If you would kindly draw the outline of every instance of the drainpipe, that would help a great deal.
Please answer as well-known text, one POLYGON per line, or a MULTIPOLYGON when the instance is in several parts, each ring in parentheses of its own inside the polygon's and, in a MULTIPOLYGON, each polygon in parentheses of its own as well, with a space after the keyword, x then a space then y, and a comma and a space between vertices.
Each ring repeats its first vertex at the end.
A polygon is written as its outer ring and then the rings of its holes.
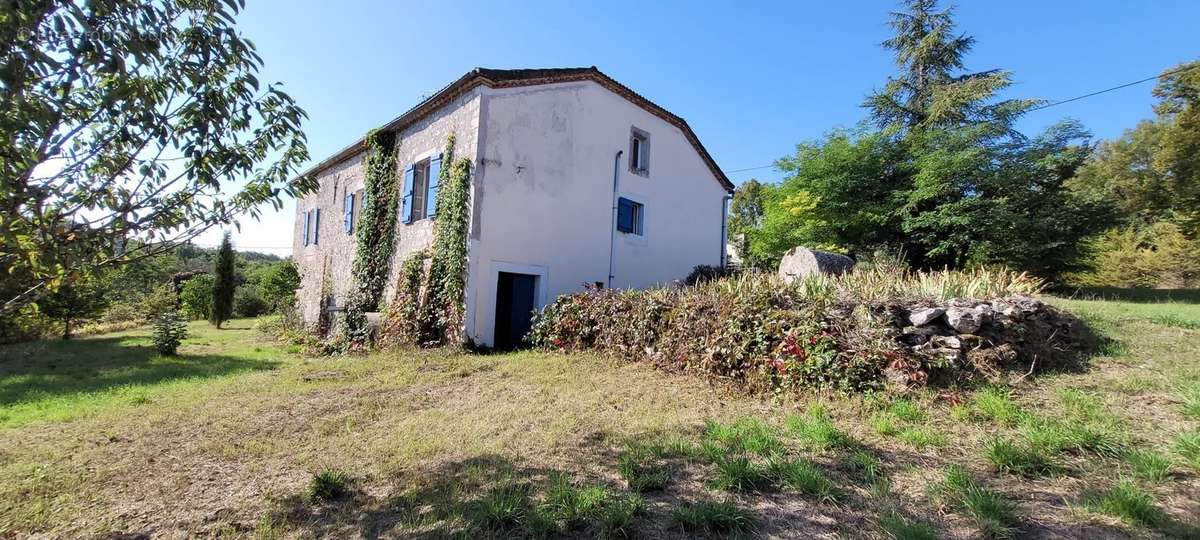
POLYGON ((727 235, 727 230, 729 203, 733 196, 726 194, 722 198, 721 240, 720 249, 720 258, 721 268, 725 268, 727 264, 727 252, 726 247, 728 242, 727 235))
POLYGON ((623 154, 623 150, 618 150, 615 155, 614 160, 612 197, 612 221, 610 228, 610 246, 607 288, 611 289, 613 285, 614 273, 615 236, 616 230, 618 206, 619 170, 620 159, 623 154))

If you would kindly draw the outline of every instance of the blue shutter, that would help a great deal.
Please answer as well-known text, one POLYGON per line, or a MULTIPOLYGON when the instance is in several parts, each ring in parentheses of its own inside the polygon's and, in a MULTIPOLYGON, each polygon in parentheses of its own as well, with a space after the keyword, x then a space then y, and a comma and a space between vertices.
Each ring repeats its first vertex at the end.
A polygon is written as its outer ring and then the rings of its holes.
POLYGON ((440 170, 442 158, 441 153, 430 160, 428 184, 426 199, 426 217, 432 218, 436 215, 437 197, 439 182, 440 170))
POLYGON ((310 216, 310 211, 305 211, 303 215, 303 229, 302 233, 303 245, 305 246, 309 245, 310 216))
POLYGON ((411 213, 412 209, 413 181, 413 173, 414 169, 411 164, 404 170, 404 177, 402 205, 402 221, 406 224, 411 223, 412 219, 411 213))
POLYGON ((633 206, 634 203, 630 200, 625 198, 619 198, 618 202, 617 225, 618 231, 628 233, 634 233, 633 206))
POLYGON ((344 198, 343 212, 344 214, 344 228, 346 233, 349 234, 353 232, 354 218, 354 193, 347 193, 344 198))
POLYGON ((320 220, 320 209, 318 208, 314 210, 313 228, 312 243, 315 245, 319 244, 320 220))

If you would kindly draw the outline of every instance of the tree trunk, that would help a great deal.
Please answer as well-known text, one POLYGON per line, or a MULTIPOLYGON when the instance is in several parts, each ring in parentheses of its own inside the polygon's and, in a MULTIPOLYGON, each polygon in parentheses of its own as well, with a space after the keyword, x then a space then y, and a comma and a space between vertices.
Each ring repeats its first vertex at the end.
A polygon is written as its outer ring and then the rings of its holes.
POLYGON ((67 317, 64 321, 64 328, 62 338, 64 340, 69 340, 71 337, 71 319, 67 317))

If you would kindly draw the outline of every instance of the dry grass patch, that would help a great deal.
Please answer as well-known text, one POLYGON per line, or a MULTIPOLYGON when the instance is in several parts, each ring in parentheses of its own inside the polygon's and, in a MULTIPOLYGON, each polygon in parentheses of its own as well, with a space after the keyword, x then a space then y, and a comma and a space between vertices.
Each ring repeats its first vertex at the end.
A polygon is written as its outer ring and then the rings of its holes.
MULTIPOLYGON (((64 348, 49 344, 2 350, 0 388, 17 390, 21 399, 0 400, 0 536, 78 537, 142 533, 158 536, 365 537, 460 536, 691 537, 697 534, 924 538, 1016 534, 1025 537, 1187 536, 1200 508, 1200 426, 1187 412, 1185 389, 1200 382, 1200 345, 1196 331, 1154 322, 1151 314, 1178 307, 1071 301, 1063 304, 1088 314, 1121 348, 1120 356, 1097 356, 1086 370, 1032 377, 1013 387, 910 392, 904 396, 828 394, 798 402, 756 399, 732 394, 688 376, 591 356, 536 353, 476 356, 429 351, 390 351, 362 357, 305 359, 248 331, 195 328, 174 367, 144 355, 146 331, 86 339, 64 348), (1109 493, 1127 474, 1163 520, 1112 517, 1146 499, 1109 493), (956 465, 973 472, 952 482, 945 473, 956 465), (33 351, 12 363, 13 351, 33 351)), ((1198 317, 1190 307, 1180 317, 1198 317)))

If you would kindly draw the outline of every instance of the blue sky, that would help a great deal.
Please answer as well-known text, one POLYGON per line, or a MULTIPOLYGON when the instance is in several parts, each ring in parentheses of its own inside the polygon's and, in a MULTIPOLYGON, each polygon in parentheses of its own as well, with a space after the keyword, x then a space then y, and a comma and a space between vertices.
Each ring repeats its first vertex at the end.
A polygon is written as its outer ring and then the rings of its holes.
MULTIPOLYGON (((508 1, 401 2, 354 0, 250 0, 238 23, 265 61, 262 79, 280 81, 309 113, 306 129, 314 162, 335 152, 476 66, 500 68, 594 66, 686 119, 722 168, 727 171, 766 165, 835 127, 854 125, 866 115, 859 105, 871 89, 881 86, 894 67, 890 55, 879 44, 888 37, 887 14, 897 3, 872 1, 810 2, 636 2, 608 3, 508 1)), ((1200 57, 1200 1, 1019 1, 963 2, 957 9, 959 29, 978 39, 967 63, 970 70, 1005 69, 1013 72, 1012 96, 1060 100, 1150 76, 1179 63, 1200 57)), ((1079 120, 1098 138, 1112 138, 1152 114, 1152 82, 1030 114, 1019 126, 1029 135, 1067 116, 1079 120)), ((268 212, 260 224, 247 219, 234 237, 240 249, 290 254, 293 202, 278 213, 268 212)), ((776 181, 779 173, 765 169, 729 174, 736 183, 752 177, 776 181)), ((219 235, 213 230, 198 243, 212 243, 219 235)))

